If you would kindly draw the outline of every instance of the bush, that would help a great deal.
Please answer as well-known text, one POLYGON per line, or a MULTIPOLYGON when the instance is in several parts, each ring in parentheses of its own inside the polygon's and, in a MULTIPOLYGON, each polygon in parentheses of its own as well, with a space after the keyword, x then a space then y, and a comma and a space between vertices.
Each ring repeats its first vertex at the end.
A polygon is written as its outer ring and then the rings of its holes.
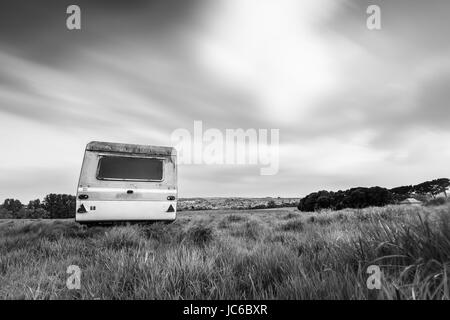
POLYGON ((363 208, 371 206, 383 206, 392 203, 393 200, 392 195, 386 188, 376 187, 367 188, 359 187, 346 190, 346 191, 331 192, 323 190, 318 192, 312 193, 301 199, 298 206, 299 210, 308 212, 326 209, 340 210, 346 208, 363 208))

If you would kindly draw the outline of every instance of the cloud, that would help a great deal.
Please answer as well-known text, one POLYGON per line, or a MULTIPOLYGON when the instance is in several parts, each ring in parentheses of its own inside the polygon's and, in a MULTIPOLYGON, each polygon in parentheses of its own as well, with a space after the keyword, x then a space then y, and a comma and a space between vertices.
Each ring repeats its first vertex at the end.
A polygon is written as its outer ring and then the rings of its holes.
POLYGON ((40 63, 61 68, 69 64, 71 59, 76 57, 80 49, 87 47, 93 47, 106 45, 118 39, 130 36, 157 43, 161 45, 183 31, 197 16, 202 0, 188 0, 180 2, 173 0, 139 0, 128 3, 118 0, 107 1, 103 0, 98 1, 80 0, 76 2, 81 9, 82 31, 69 31, 66 27, 66 8, 74 2, 67 0, 45 0, 37 2, 31 2, 24 0, 5 0, 0 3, 0 35, 4 50, 27 59, 40 63))
POLYGON ((259 166, 180 166, 180 196, 244 195, 253 196, 279 195, 298 196, 319 189, 336 189, 362 185, 397 185, 417 182, 447 174, 445 163, 449 161, 449 116, 450 50, 447 32, 450 22, 446 17, 450 4, 445 1, 378 1, 382 11, 382 31, 369 31, 366 27, 366 8, 375 1, 323 0, 306 3, 292 0, 263 2, 254 0, 194 1, 137 1, 130 4, 119 1, 78 1, 82 11, 82 30, 72 32, 65 28, 67 1, 33 1, 3 1, 0 5, 0 130, 2 153, 0 161, 0 197, 14 196, 27 200, 51 190, 69 192, 75 187, 84 146, 91 140, 170 145, 170 133, 179 127, 193 131, 193 120, 202 120, 205 128, 232 129, 280 129, 280 172, 274 176, 259 176, 259 166))

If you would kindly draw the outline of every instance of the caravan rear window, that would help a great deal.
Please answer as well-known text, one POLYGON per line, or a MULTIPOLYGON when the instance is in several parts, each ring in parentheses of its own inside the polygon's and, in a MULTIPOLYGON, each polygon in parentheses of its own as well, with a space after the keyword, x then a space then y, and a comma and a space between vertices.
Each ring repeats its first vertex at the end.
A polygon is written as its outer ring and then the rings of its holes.
POLYGON ((103 180, 122 180, 145 181, 161 181, 163 178, 163 159, 149 158, 123 157, 117 156, 104 156, 100 158, 97 173, 97 178, 103 180))

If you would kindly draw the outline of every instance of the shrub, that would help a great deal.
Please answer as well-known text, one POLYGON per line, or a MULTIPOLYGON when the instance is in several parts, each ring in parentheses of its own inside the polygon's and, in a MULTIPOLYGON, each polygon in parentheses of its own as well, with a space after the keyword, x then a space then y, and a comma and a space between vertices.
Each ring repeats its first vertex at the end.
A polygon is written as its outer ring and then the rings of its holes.
POLYGON ((384 188, 378 187, 367 188, 359 187, 337 192, 321 191, 312 193, 303 198, 299 201, 298 208, 301 211, 308 211, 306 212, 317 211, 323 209, 331 209, 338 210, 346 208, 363 208, 371 206, 383 206, 392 203, 393 199, 390 191, 384 188))

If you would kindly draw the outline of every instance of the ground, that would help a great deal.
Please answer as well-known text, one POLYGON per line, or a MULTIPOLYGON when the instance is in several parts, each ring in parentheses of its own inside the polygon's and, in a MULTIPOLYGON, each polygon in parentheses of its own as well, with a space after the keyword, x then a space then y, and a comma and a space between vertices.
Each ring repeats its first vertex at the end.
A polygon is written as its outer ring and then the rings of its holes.
POLYGON ((356 210, 324 211, 317 213, 303 213, 294 208, 284 208, 257 210, 210 210, 180 212, 177 221, 168 225, 160 224, 86 228, 71 220, 0 220, 0 299, 20 298, 29 299, 449 299, 450 209, 448 205, 429 207, 404 205, 356 210), (81 269, 80 289, 69 290, 66 283, 71 274, 66 271, 73 264, 81 269), (376 268, 382 272, 379 278, 376 268))

